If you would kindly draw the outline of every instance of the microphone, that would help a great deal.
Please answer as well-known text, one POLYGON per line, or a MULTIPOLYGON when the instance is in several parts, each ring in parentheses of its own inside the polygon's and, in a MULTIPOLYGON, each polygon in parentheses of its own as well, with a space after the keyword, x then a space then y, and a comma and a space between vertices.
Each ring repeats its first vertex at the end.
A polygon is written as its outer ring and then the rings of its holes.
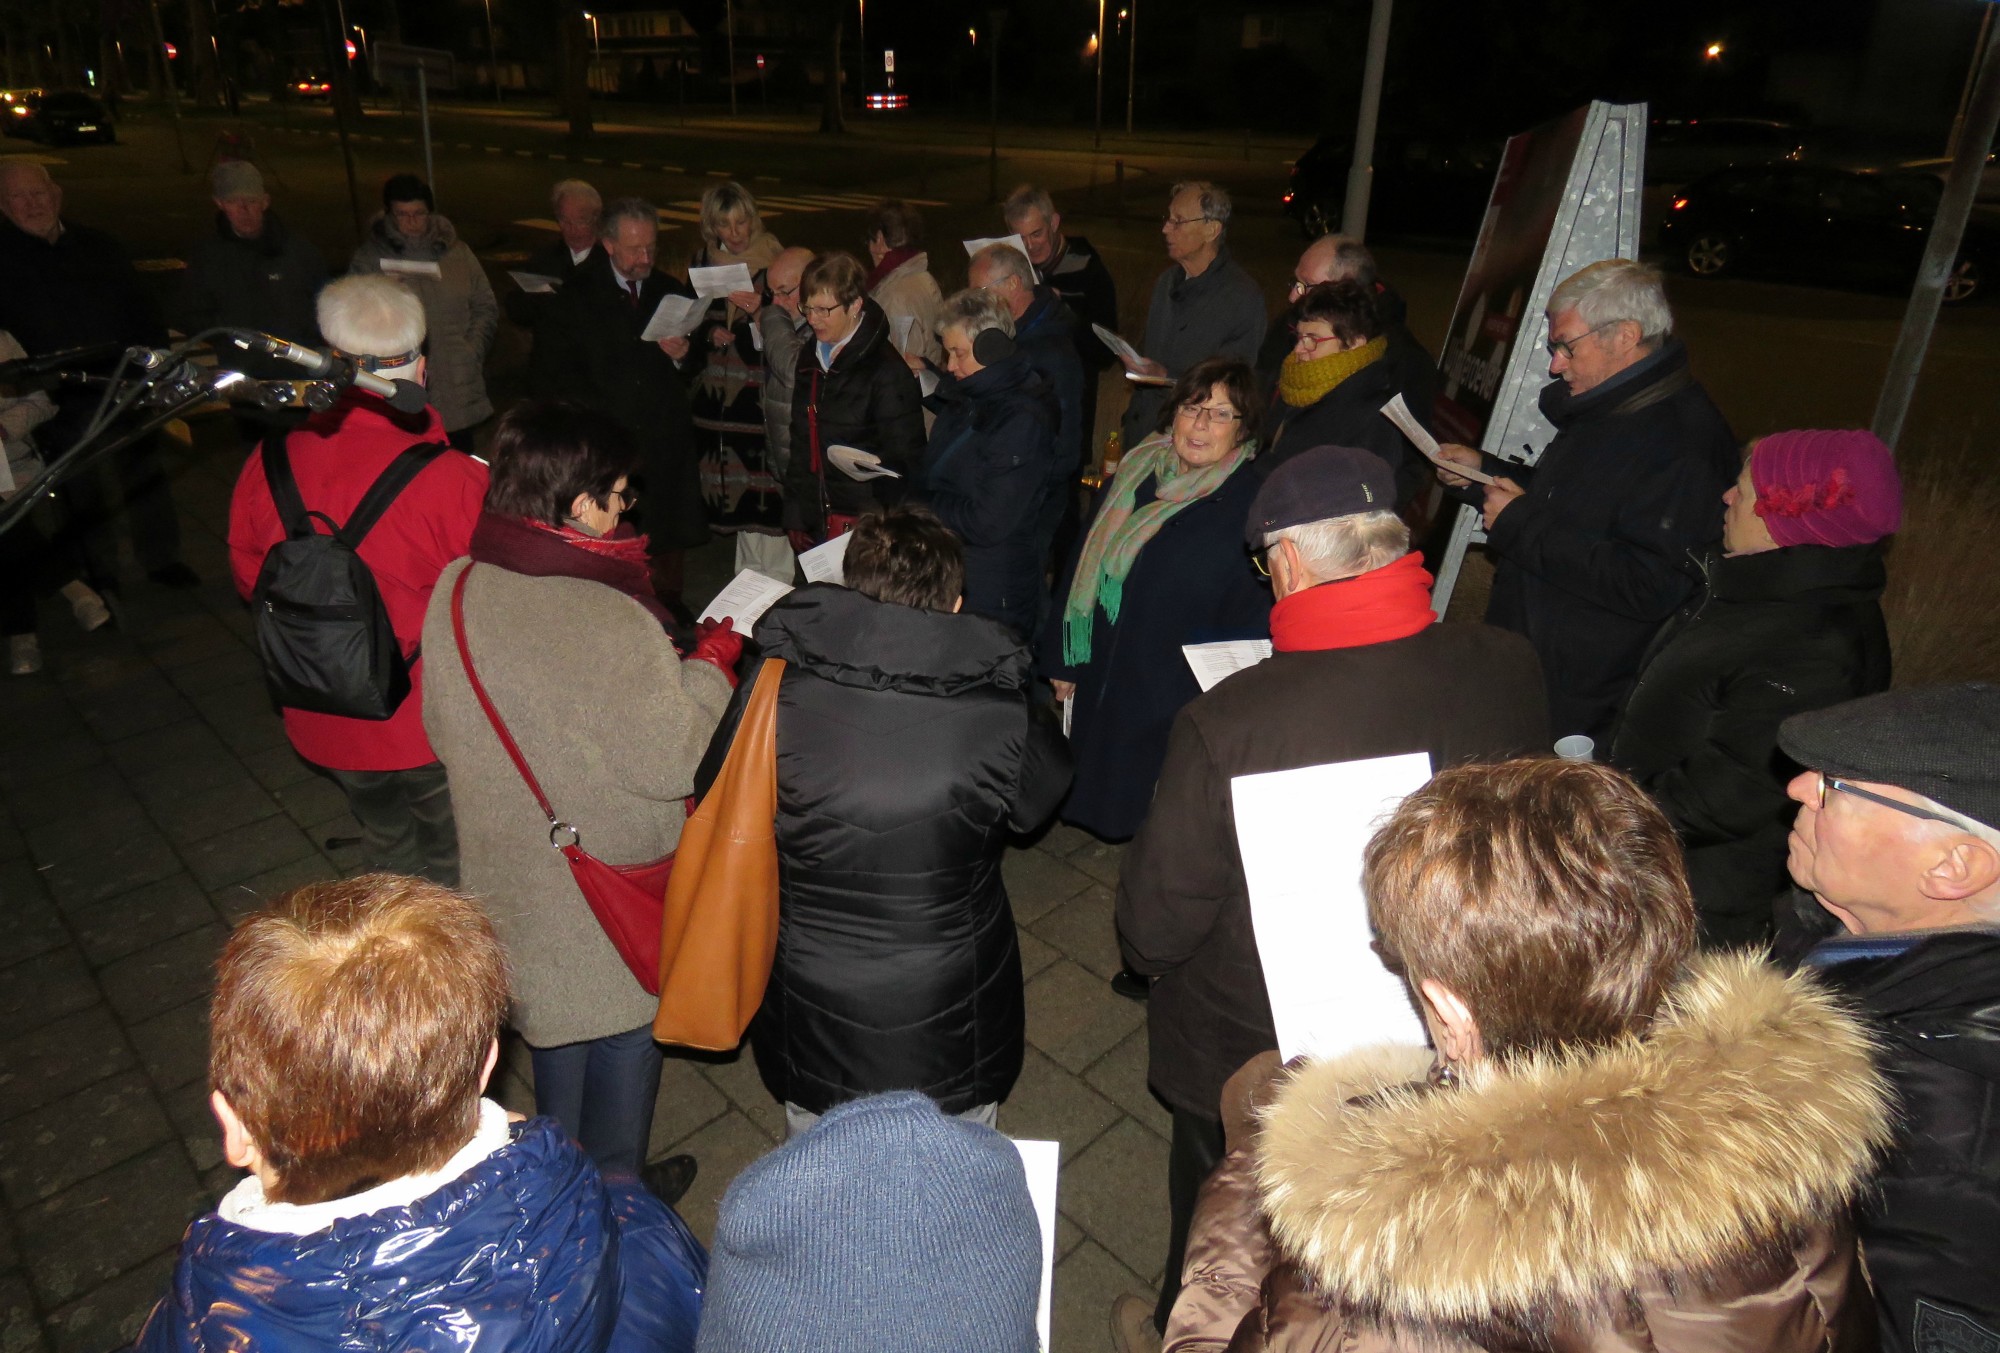
POLYGON ((339 354, 324 352, 256 331, 231 329, 229 343, 245 351, 282 360, 303 368, 311 378, 328 382, 336 389, 351 385, 382 398, 396 411, 408 414, 421 412, 429 401, 424 386, 411 381, 391 380, 360 368, 353 359, 339 354))
POLYGON ((113 342, 78 346, 37 356, 25 357, 0 364, 0 383, 20 376, 45 374, 64 367, 97 365, 126 352, 126 344, 113 342))

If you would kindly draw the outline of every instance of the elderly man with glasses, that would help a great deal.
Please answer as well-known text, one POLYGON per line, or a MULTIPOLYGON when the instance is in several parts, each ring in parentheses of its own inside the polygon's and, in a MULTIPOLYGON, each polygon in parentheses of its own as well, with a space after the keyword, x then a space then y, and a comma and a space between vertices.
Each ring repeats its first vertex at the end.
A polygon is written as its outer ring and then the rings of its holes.
POLYGON ((2000 772, 2000 686, 1978 682, 1888 692, 1790 718, 1781 726, 1780 748, 1806 769, 1788 787, 1800 807, 1789 841, 1789 870, 1799 889, 1780 908, 1778 953, 1840 992, 1875 1026, 1880 1064, 1902 1102, 1901 1130, 1855 1220, 1876 1300, 1884 1353, 2000 1348, 2000 1027, 2000 772))
POLYGON ((1170 265, 1159 275, 1152 292, 1139 363, 1126 363, 1134 389, 1122 422, 1123 443, 1129 448, 1145 438, 1158 424, 1170 385, 1191 365, 1212 356, 1254 361, 1266 322, 1264 299, 1255 281, 1229 254, 1225 240, 1233 203, 1225 190, 1204 180, 1175 184, 1161 228, 1170 265))
POLYGON ((1548 685, 1552 731, 1558 736, 1585 734, 1604 747, 1651 638, 1701 582, 1694 560, 1721 536, 1716 503, 1738 475, 1741 457, 1727 421, 1691 372, 1687 351, 1676 337, 1658 271, 1631 260, 1609 259, 1590 265, 1555 286, 1547 310, 1551 381, 1539 395, 1540 410, 1557 431, 1533 468, 1457 445, 1444 446, 1445 457, 1499 477, 1475 499, 1466 479, 1440 470, 1440 477, 1482 508, 1489 552, 1497 563, 1486 621, 1526 635, 1539 653, 1548 685))

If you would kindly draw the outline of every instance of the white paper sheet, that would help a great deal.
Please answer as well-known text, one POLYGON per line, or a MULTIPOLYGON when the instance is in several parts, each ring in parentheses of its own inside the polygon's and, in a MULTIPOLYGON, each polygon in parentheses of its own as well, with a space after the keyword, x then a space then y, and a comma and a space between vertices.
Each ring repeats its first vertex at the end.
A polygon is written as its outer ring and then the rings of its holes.
POLYGON ((1024 239, 1018 232, 1004 237, 987 237, 967 240, 963 241, 969 257, 976 256, 982 249, 995 244, 1006 244, 1017 250, 1025 258, 1030 258, 1024 239))
POLYGON ((1203 693, 1207 692, 1229 675, 1261 663, 1271 657, 1273 648, 1270 640, 1237 640, 1183 646, 1182 651, 1203 693))
POLYGON ((645 341, 686 337, 697 327, 708 308, 706 300, 699 297, 688 297, 670 292, 662 297, 659 305, 640 336, 645 341))
POLYGON ((1375 831, 1407 794, 1421 787, 1433 774, 1429 754, 1421 752, 1236 777, 1231 781, 1233 813, 1250 899, 1252 920, 1282 1056, 1329 1057, 1359 1047, 1385 1043, 1424 1044, 1427 1036, 1403 981, 1388 971, 1374 950, 1361 884, 1362 852, 1375 831))
POLYGON ((852 536, 852 532, 846 532, 797 555, 800 569, 808 582, 827 582, 844 585, 844 557, 852 536))
POLYGON ((890 317, 892 342, 898 352, 907 354, 911 347, 916 325, 916 316, 904 314, 890 317))
POLYGON ((690 267, 689 279, 698 297, 707 298, 722 297, 734 293, 752 291, 753 279, 747 264, 742 263, 709 267, 690 267))
POLYGON ((794 589, 754 570, 740 571, 715 597, 697 618, 703 621, 730 617, 736 633, 747 637, 770 606, 794 589))
POLYGON ((866 481, 883 477, 901 478, 900 473, 881 464, 880 457, 874 453, 848 446, 836 444, 828 447, 826 452, 828 460, 850 478, 859 481, 866 481))
POLYGON ((537 273, 509 270, 508 275, 520 288, 526 294, 551 294, 558 290, 561 284, 560 279, 537 273))
POLYGON ((920 389, 921 397, 928 398, 935 394, 941 383, 939 375, 928 366, 915 373, 920 389))
POLYGON ((1060 700, 1062 731, 1066 738, 1072 736, 1074 701, 1074 694, 1060 700))
POLYGON ((1475 482, 1489 484, 1494 483, 1494 477, 1480 470, 1443 458, 1438 444, 1408 409, 1402 394, 1398 393, 1379 411, 1390 419, 1428 460, 1440 468, 1475 482))
POLYGON ((1145 359, 1130 343, 1117 333, 1099 324, 1093 323, 1091 327, 1094 334, 1122 361, 1137 364, 1143 364, 1145 359))
POLYGON ((4 440, 0 440, 0 496, 10 495, 17 489, 17 484, 11 471, 11 467, 6 450, 4 440))
POLYGON ((437 278, 442 276, 440 265, 436 261, 384 258, 379 261, 380 271, 387 273, 398 273, 437 278))
POLYGON ((1041 1283, 1037 1317, 1040 1347, 1046 1353, 1050 1347, 1053 1267, 1060 1152, 1058 1141, 1013 1139, 1013 1143, 1022 1159, 1030 1195, 1041 1231, 1042 1247, 1041 1283))

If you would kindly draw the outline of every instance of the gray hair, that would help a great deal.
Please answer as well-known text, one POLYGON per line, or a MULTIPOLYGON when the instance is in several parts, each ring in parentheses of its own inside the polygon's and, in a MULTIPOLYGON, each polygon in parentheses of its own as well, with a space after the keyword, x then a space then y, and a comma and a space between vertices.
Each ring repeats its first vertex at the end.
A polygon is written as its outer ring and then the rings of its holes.
POLYGON ((1012 245, 1004 242, 997 242, 983 247, 972 257, 971 266, 977 266, 983 262, 989 270, 990 280, 995 281, 1008 277, 1016 278, 1024 288, 1032 291, 1036 284, 1033 267, 1026 255, 1012 245))
POLYGON ((1322 519, 1289 527, 1265 535, 1267 549, 1281 540, 1292 540, 1305 568, 1320 582, 1336 581, 1385 567, 1410 553, 1410 529, 1396 512, 1385 509, 1322 519))
POLYGON ((1192 191, 1198 194, 1202 217, 1216 222, 1224 227, 1225 231, 1233 209, 1232 199, 1227 191, 1213 182, 1203 180, 1179 181, 1171 187, 1169 198, 1170 203, 1184 193, 1192 191))
POLYGON ((734 180, 726 180, 706 188, 701 199, 699 229, 702 236, 711 249, 721 247, 720 231, 725 219, 740 213, 748 218, 753 238, 764 229, 753 194, 734 180))
MULTIPOLYGON (((2000 830, 1950 807, 1922 795, 1914 795, 1917 805, 1946 817, 1950 821, 1933 823, 1912 820, 1910 826, 1931 831, 1973 836, 2000 854, 2000 830)), ((1969 909, 1984 923, 2000 922, 2000 896, 1983 902, 1968 902, 1969 909)))
POLYGON ((1010 338, 1014 337, 1015 325, 1011 312, 1001 300, 991 292, 969 287, 952 294, 943 301, 935 327, 936 332, 941 338, 947 329, 959 328, 968 340, 987 330, 998 330, 1010 338))
POLYGON ((658 230, 658 210, 652 203, 640 197, 626 197, 614 201, 606 207, 599 224, 599 237, 607 241, 615 239, 619 222, 628 219, 644 221, 658 230))
POLYGON ((315 306, 320 333, 332 347, 351 357, 395 358, 420 350, 426 336, 426 320, 422 302, 412 289, 388 275, 374 273, 345 276, 326 285, 320 292, 315 306))
POLYGON ((1631 259, 1613 258, 1593 263, 1568 276, 1553 289, 1547 308, 1551 317, 1573 308, 1589 328, 1596 329, 1619 322, 1631 322, 1639 329, 1641 344, 1651 350, 1672 332, 1673 320, 1658 269, 1631 259))
POLYGON ((1040 212, 1045 221, 1055 216, 1055 207, 1047 190, 1036 184, 1023 184, 1016 187, 1002 203, 1002 218, 1010 226, 1032 211, 1040 212))
POLYGON ((1377 263, 1372 253, 1360 239, 1343 235, 1329 235, 1316 242, 1316 246, 1324 246, 1330 250, 1329 280, 1353 280, 1370 289, 1376 284, 1378 277, 1377 263))
POLYGON ((553 209, 559 210, 566 199, 573 198, 583 201, 594 211, 602 212, 603 200, 598 190, 587 181, 575 177, 559 181, 551 188, 550 201, 553 209))

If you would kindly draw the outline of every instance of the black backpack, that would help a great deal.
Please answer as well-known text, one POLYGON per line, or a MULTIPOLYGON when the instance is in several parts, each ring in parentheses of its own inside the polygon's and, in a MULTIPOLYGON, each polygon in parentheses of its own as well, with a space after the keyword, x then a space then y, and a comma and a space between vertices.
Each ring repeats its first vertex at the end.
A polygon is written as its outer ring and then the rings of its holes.
POLYGON ((251 596, 255 639, 273 701, 283 708, 380 721, 391 717, 410 692, 415 651, 404 657, 371 572, 357 553, 363 539, 405 487, 447 446, 441 443, 421 443, 404 450, 376 479, 344 526, 304 505, 285 450, 283 431, 265 438, 260 454, 273 501, 288 536, 267 552, 251 596), (331 534, 316 530, 314 519, 325 523, 331 534))

